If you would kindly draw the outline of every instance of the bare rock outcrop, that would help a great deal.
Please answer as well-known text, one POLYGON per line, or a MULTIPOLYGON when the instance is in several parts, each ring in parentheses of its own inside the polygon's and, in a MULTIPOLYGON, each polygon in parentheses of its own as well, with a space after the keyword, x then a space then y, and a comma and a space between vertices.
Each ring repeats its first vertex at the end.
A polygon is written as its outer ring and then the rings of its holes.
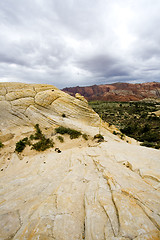
POLYGON ((2 131, 8 131, 8 129, 18 125, 20 126, 25 125, 35 125, 38 121, 40 125, 44 127, 48 127, 54 125, 66 125, 71 127, 75 127, 79 129, 83 128, 83 124, 90 122, 89 126, 98 126, 99 122, 99 117, 92 109, 88 107, 87 101, 82 101, 79 99, 74 98, 63 92, 51 85, 34 84, 10 83, 0 83, 0 110, 1 114, 0 129, 2 131), (65 113, 66 118, 61 117, 65 113))
POLYGON ((160 151, 124 141, 111 133, 100 120, 98 116, 78 94, 77 99, 72 97, 50 85, 34 85, 6 83, 0 85, 0 93, 2 97, 0 103, 0 138, 4 145, 0 152, 0 239, 7 239, 22 240, 26 239, 41 240, 119 240, 160 240, 160 171, 160 151), (86 141, 81 138, 74 140, 65 137, 65 143, 55 143, 62 150, 59 154, 53 149, 37 153, 33 150, 28 150, 20 155, 15 152, 15 142, 31 133, 35 123, 39 123, 46 133, 51 135, 55 127, 61 125, 74 128, 90 135, 90 140, 86 141), (93 135, 100 131, 106 141, 99 143, 93 139, 93 135))

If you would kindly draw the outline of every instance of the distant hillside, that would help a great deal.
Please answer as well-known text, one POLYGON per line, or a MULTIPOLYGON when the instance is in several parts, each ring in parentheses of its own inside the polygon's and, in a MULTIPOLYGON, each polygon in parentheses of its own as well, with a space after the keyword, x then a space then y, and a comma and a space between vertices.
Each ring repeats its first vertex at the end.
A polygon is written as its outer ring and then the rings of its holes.
POLYGON ((105 84, 103 85, 96 85, 84 87, 80 87, 78 86, 76 87, 64 88, 63 91, 73 96, 77 93, 79 93, 84 96, 87 100, 91 101, 92 100, 115 101, 138 101, 147 98, 160 98, 160 83, 156 82, 151 82, 149 83, 136 84, 124 83, 105 84))

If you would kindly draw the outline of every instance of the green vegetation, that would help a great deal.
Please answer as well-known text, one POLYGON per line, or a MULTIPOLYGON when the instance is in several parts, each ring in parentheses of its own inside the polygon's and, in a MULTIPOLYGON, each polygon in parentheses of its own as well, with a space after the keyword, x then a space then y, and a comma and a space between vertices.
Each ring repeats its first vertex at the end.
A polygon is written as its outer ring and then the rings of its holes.
POLYGON ((0 140, 0 148, 2 148, 4 146, 0 140))
POLYGON ((63 113, 62 116, 64 118, 67 116, 63 113))
POLYGON ((48 138, 42 137, 37 143, 33 144, 32 143, 32 148, 30 149, 35 149, 37 151, 44 151, 49 148, 53 147, 53 143, 54 144, 52 140, 48 138))
POLYGON ((16 143, 16 146, 15 151, 20 152, 22 152, 26 146, 27 145, 31 145, 31 144, 27 137, 23 139, 16 143))
POLYGON ((25 148, 28 145, 33 147, 30 149, 34 149, 38 151, 43 151, 51 147, 53 147, 53 143, 52 139, 46 138, 42 133, 42 132, 39 127, 39 124, 36 124, 35 127, 36 131, 34 135, 30 135, 30 141, 27 137, 23 139, 16 143, 16 146, 15 151, 20 152, 22 152, 25 148), (39 141, 35 143, 31 143, 31 140, 39 140, 39 141))
MULTIPOLYGON (((101 116, 103 120, 109 123, 109 125, 114 125, 121 130, 122 134, 118 134, 123 140, 124 134, 137 140, 141 142, 143 146, 152 147, 159 149, 160 147, 160 117, 158 117, 152 112, 154 112, 160 109, 160 103, 152 102, 111 102, 96 101, 92 102, 89 102, 90 106, 101 116)), ((117 135, 118 133, 114 131, 113 134, 117 135)))
POLYGON ((16 146, 15 151, 20 152, 22 152, 26 146, 26 145, 21 139, 20 141, 16 143, 16 146))
POLYGON ((94 139, 98 139, 98 142, 103 142, 104 141, 104 137, 100 134, 96 134, 94 137, 94 139))
POLYGON ((86 134, 82 134, 82 136, 87 142, 88 139, 88 135, 86 134))
POLYGON ((82 133, 73 129, 62 127, 64 126, 61 126, 55 129, 56 133, 63 134, 61 135, 66 134, 70 135, 70 138, 73 139, 78 138, 81 134, 82 136, 82 133))
POLYGON ((119 134, 115 131, 113 131, 113 134, 115 135, 119 134))
POLYGON ((64 142, 64 138, 61 136, 57 136, 57 138, 62 144, 64 142))
POLYGON ((35 134, 30 136, 31 141, 32 140, 36 140, 41 139, 45 136, 42 134, 42 132, 39 127, 39 124, 37 124, 35 125, 36 133, 35 134))

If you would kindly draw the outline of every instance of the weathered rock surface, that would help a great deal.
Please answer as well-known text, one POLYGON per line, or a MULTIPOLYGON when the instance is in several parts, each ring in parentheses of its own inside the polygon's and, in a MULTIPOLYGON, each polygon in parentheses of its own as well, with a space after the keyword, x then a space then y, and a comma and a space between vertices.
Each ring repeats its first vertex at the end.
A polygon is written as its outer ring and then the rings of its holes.
POLYGON ((22 126, 26 125, 28 126, 33 125, 39 122, 42 127, 49 127, 55 125, 66 125, 71 127, 75 127, 81 130, 82 127, 90 122, 89 126, 97 127, 99 123, 99 117, 92 109, 88 107, 88 104, 85 99, 79 99, 74 98, 63 92, 51 85, 34 84, 10 83, 0 83, 0 102, 0 112, 2 113, 0 117, 0 130, 5 132, 17 125, 22 126), (65 113, 66 118, 61 117, 65 113))
POLYGON ((84 87, 76 87, 64 88, 63 91, 68 93, 72 95, 73 96, 77 93, 79 93, 84 96, 87 100, 94 100, 115 101, 136 101, 141 100, 147 98, 160 98, 160 83, 152 82, 150 83, 136 84, 122 83, 108 84, 100 85, 96 85, 84 87))
POLYGON ((101 124, 100 130, 106 141, 98 144, 91 136, 89 142, 81 139, 71 140, 65 136, 65 143, 58 142, 54 143, 63 151, 59 154, 52 148, 42 153, 37 153, 28 149, 21 154, 14 153, 15 142, 32 133, 34 124, 39 123, 46 133, 51 136, 55 126, 62 125, 75 128, 92 136, 99 131, 100 118, 89 108, 87 103, 80 96, 76 99, 60 91, 53 86, 17 84, 0 84, 0 92, 6 98, 0 102, 0 136, 5 146, 0 152, 0 239, 8 239, 21 240, 25 239, 58 240, 132 240, 160 240, 160 170, 160 151, 128 143, 111 134, 105 124, 101 124), (25 88, 34 90, 34 95, 20 94, 18 99, 15 91, 25 92, 25 88), (6 100, 7 93, 12 93, 12 100, 6 100), (62 117, 63 112, 67 117, 62 117))

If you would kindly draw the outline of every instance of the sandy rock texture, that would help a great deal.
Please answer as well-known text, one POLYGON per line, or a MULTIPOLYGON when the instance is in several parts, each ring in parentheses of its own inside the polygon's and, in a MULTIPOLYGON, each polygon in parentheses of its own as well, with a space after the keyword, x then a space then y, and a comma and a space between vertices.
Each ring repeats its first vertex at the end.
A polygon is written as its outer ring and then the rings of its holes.
POLYGON ((38 122, 43 127, 47 127, 55 125, 64 125, 81 129, 87 124, 94 127, 98 126, 99 122, 99 118, 97 114, 89 107, 87 101, 81 97, 75 98, 59 90, 55 87, 51 85, 37 84, 10 83, 9 83, 0 83, 0 112, 3 113, 0 117, 0 130, 5 133, 8 129, 19 126, 28 126, 36 124, 38 122), (66 118, 61 116, 65 114, 66 118))
POLYGON ((31 239, 38 240, 106 240, 160 240, 160 150, 143 147, 136 144, 130 144, 114 135, 102 124, 98 116, 78 94, 77 99, 72 97, 50 85, 34 85, 6 83, 0 85, 0 93, 2 97, 0 101, 0 138, 5 146, 0 151, 0 240, 12 239, 17 240, 31 239), (85 141, 82 137, 73 141, 64 135, 64 143, 56 142, 56 146, 60 147, 62 153, 57 153, 54 148, 46 151, 37 153, 36 151, 28 149, 23 154, 18 154, 14 151, 16 141, 33 132, 33 126, 37 122, 47 134, 51 134, 56 126, 61 125, 74 128, 90 135, 89 140, 85 141), (93 135, 101 131, 106 141, 99 143, 93 139, 93 135))

